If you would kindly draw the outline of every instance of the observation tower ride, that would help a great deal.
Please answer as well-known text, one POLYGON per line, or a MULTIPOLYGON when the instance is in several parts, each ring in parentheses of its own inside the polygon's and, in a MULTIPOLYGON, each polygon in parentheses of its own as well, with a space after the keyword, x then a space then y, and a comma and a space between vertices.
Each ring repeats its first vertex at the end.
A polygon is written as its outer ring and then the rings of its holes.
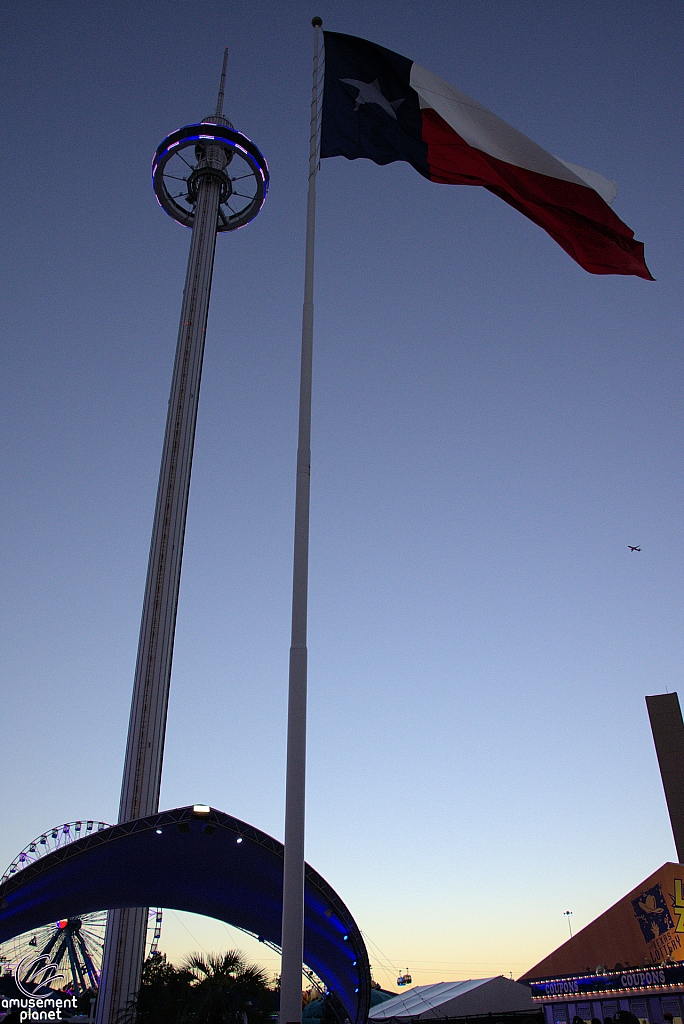
MULTIPOLYGON (((173 219, 192 230, 158 488, 142 616, 118 820, 120 824, 158 812, 164 743, 185 527, 201 375, 217 233, 232 231, 249 223, 261 209, 268 190, 269 176, 265 159, 253 143, 234 128, 223 114, 225 77, 228 52, 226 48, 215 114, 170 134, 159 146, 153 159, 153 186, 158 202, 173 219)), ((147 919, 146 907, 109 911, 96 1020, 100 1024, 116 1024, 130 1007, 140 985, 147 919)))

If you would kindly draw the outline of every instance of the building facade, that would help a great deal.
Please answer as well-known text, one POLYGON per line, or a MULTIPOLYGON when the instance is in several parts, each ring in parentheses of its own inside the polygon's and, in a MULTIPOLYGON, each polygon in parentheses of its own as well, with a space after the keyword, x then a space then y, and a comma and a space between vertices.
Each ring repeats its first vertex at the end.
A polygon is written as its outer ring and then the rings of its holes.
POLYGON ((684 966, 677 965, 607 971, 603 973, 584 973, 562 977, 539 978, 528 982, 534 1003, 544 1008, 545 1024, 570 1024, 577 1017, 584 1021, 613 1019, 618 1010, 631 1012, 643 1024, 682 1024, 684 1005, 684 966))

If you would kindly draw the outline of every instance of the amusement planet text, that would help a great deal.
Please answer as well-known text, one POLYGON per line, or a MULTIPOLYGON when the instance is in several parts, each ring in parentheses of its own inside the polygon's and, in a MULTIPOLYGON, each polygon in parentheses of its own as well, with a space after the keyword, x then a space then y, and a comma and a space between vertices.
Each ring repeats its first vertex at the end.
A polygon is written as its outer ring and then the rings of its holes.
POLYGON ((7 1013, 13 1010, 19 1010, 21 1022, 46 1021, 62 1021, 62 1009, 76 1009, 77 1003, 76 997, 62 996, 64 997, 28 998, 1 998, 0 1003, 3 1012, 7 1013))

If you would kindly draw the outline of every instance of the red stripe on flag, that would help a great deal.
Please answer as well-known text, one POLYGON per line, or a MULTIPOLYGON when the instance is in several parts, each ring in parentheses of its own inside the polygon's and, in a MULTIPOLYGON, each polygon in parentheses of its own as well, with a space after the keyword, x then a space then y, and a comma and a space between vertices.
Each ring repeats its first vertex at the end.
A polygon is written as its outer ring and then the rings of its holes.
POLYGON ((470 146, 433 109, 425 108, 422 112, 422 137, 428 148, 428 162, 431 180, 438 183, 476 185, 483 186, 543 228, 581 267, 591 273, 633 275, 654 281, 645 263, 643 243, 635 240, 632 230, 618 218, 604 200, 590 187, 555 178, 509 164, 470 146))

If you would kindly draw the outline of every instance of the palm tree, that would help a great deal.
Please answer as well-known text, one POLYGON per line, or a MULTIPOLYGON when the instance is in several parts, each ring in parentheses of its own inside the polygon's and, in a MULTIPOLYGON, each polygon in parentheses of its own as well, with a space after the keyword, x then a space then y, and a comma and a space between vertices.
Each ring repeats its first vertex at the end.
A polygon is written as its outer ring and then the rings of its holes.
POLYGON ((192 984, 195 980, 194 976, 184 968, 179 969, 167 961, 166 954, 156 953, 148 957, 143 966, 141 985, 136 1004, 124 1016, 119 1024, 182 1024, 187 1018, 192 996, 192 984))
POLYGON ((261 1024, 268 1016, 267 1000, 269 991, 267 975, 263 969, 248 962, 238 950, 230 950, 224 953, 203 955, 196 953, 187 958, 181 967, 196 979, 191 986, 192 992, 190 1018, 200 1024, 261 1024))

